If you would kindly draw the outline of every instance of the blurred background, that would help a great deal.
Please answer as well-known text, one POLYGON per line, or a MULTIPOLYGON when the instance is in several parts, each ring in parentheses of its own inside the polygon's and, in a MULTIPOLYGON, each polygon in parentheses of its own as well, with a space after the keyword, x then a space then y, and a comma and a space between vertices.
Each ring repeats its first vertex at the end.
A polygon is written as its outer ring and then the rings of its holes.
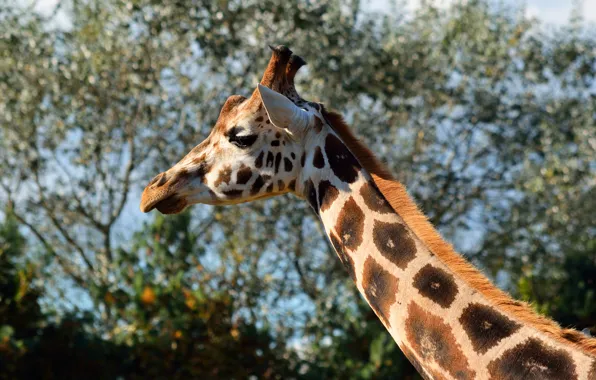
POLYGON ((104 0, 4 0, 0 10, 0 378, 89 379, 179 378, 226 379, 419 378, 346 275, 307 205, 291 195, 234 207, 194 206, 178 216, 142 215, 138 208, 142 189, 155 174, 168 168, 208 135, 226 98, 233 94, 250 95, 271 56, 267 44, 286 44, 309 63, 297 77, 298 89, 306 99, 323 102, 344 114, 355 130, 391 169, 446 238, 500 286, 566 326, 596 332, 596 2, 552 0, 505 1, 400 1, 104 0))

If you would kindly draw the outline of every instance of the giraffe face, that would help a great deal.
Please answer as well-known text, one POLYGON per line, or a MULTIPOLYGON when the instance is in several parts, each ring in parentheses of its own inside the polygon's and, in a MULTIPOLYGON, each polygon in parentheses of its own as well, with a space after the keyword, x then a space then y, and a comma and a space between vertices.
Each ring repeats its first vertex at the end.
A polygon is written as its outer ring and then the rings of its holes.
POLYGON ((300 157, 303 151, 302 137, 308 129, 313 116, 308 110, 299 108, 285 96, 260 85, 250 99, 239 96, 230 96, 222 108, 217 122, 207 139, 193 149, 173 167, 155 177, 144 190, 141 203, 141 210, 147 212, 155 208, 165 214, 179 213, 190 205, 198 203, 217 205, 235 204, 273 196, 295 190, 295 182, 300 170, 300 157))

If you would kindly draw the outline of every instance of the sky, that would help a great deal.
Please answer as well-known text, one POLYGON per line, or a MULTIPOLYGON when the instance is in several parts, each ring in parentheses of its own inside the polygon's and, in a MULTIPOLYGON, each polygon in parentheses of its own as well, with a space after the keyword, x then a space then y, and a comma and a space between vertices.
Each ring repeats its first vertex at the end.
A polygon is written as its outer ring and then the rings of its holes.
MULTIPOLYGON (((528 16, 535 17, 548 24, 559 25, 566 23, 569 19, 574 1, 568 0, 500 0, 506 4, 513 5, 517 4, 526 6, 526 13, 528 16)), ((583 0, 583 10, 582 14, 586 21, 592 22, 596 22, 596 0, 583 0)), ((390 6, 391 0, 368 0, 371 8, 376 11, 386 12, 390 10, 390 6)), ((421 0, 405 0, 409 9, 414 9, 420 5, 421 0)), ((446 7, 450 4, 460 0, 435 0, 435 2, 441 6, 446 7)), ((362 3, 366 4, 366 0, 362 3)))
MULTIPOLYGON (((559 25, 566 23, 569 19, 574 1, 573 0, 498 0, 511 5, 519 4, 521 6, 526 6, 526 13, 528 16, 535 17, 548 24, 559 25)), ((363 6, 373 11, 390 12, 392 0, 363 0, 363 6)), ((582 4, 583 10, 582 14, 586 21, 592 22, 596 23, 596 0, 579 0, 582 4)), ((60 0, 37 0, 35 8, 37 11, 45 15, 51 14, 60 0)), ((66 10, 59 10, 56 15, 55 24, 63 26, 68 26, 70 22, 66 10)), ((408 8, 412 10, 419 6, 422 0, 397 0, 406 3, 408 8)), ((433 0, 439 5, 445 7, 454 2, 463 0, 433 0)), ((35 0, 29 0, 30 3, 35 3, 35 0)))

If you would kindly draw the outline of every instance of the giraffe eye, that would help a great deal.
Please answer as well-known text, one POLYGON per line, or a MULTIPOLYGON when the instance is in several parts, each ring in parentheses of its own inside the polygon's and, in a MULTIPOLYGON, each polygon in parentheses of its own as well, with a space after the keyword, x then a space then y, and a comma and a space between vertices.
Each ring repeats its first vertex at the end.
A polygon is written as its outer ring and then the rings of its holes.
POLYGON ((229 142, 241 148, 247 148, 251 146, 257 139, 259 135, 249 135, 237 136, 243 129, 235 126, 228 131, 227 135, 229 142))

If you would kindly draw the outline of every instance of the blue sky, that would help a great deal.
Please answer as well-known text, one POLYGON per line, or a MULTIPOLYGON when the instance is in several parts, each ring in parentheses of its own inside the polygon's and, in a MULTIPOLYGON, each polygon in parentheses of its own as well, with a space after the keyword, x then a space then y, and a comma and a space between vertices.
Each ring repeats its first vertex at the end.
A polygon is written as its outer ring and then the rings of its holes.
MULTIPOLYGON (((522 7, 525 6, 527 16, 536 17, 547 23, 558 25, 568 22, 574 0, 506 0, 497 0, 494 2, 502 2, 506 4, 513 5, 517 4, 522 7)), ((583 0, 583 15, 587 21, 596 22, 596 0, 583 0)), ((389 11, 391 0, 368 0, 370 6, 373 10, 384 11, 389 11)), ((405 2, 408 8, 413 9, 420 5, 421 0, 403 0, 400 2, 405 2)), ((436 3, 445 7, 452 3, 463 0, 435 0, 436 3)), ((367 0, 362 3, 366 4, 367 0)))
MULTIPOLYGON (((528 16, 535 17, 549 24, 558 25, 566 23, 569 19, 574 0, 495 0, 496 3, 501 2, 511 5, 516 5, 526 8, 526 13, 528 16)), ((583 10, 582 14, 586 21, 592 22, 596 23, 596 0, 578 0, 582 4, 583 10)), ((389 12, 391 9, 390 5, 394 0, 363 0, 362 5, 374 11, 389 12)), ((52 12, 60 0, 26 0, 30 3, 36 3, 36 9, 41 13, 46 15, 52 12)), ((61 25, 69 25, 69 19, 66 11, 61 10, 57 13, 55 23, 61 25)), ((406 7, 410 9, 414 9, 419 6, 422 0, 397 0, 398 3, 406 3, 406 7)), ((457 1, 467 1, 465 0, 433 0, 439 5, 445 7, 457 1)))

